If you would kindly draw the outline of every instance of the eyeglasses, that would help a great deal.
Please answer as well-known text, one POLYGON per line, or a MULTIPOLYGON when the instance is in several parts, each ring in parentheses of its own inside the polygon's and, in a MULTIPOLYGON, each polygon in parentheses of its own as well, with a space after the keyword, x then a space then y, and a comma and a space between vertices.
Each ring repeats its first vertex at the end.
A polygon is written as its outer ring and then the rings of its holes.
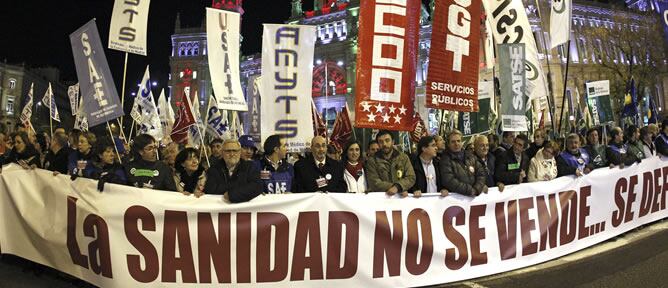
POLYGON ((153 151, 157 149, 157 146, 153 145, 148 146, 144 147, 143 151, 144 150, 145 151, 153 151))

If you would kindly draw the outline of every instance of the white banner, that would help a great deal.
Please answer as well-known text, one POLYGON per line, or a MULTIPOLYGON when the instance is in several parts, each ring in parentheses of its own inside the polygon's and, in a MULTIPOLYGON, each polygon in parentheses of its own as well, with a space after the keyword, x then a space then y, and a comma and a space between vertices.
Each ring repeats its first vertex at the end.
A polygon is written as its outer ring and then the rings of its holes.
POLYGON ((147 56, 147 50, 146 39, 147 35, 147 28, 150 0, 136 0, 132 1, 122 0, 115 0, 110 27, 108 48, 111 49, 147 56))
MULTIPOLYGON (((514 44, 525 43, 527 86, 529 93, 527 94, 530 99, 536 99, 547 96, 547 87, 546 78, 543 72, 542 65, 539 59, 536 44, 531 27, 529 23, 525 8, 521 0, 507 0, 503 1, 491 0, 483 0, 483 4, 489 20, 491 21, 493 29, 493 37, 497 44, 511 43, 514 44)), ((500 73, 506 73, 509 71, 501 71, 500 73)))
MULTIPOLYGON (((149 72, 149 67, 147 66, 141 83, 135 99, 135 103, 141 111, 139 125, 139 133, 152 135, 157 140, 161 140, 164 136, 159 113, 152 92, 152 83, 149 72)), ((131 114, 134 120, 137 114, 134 105, 131 114)))
POLYGON ((240 43, 239 39, 240 33, 240 17, 239 13, 220 10, 211 8, 207 8, 207 48, 209 67, 213 88, 217 101, 218 108, 226 110, 247 111, 247 106, 241 84, 239 56, 240 43))
POLYGON ((158 111, 159 117, 163 131, 163 135, 170 135, 175 119, 175 114, 172 107, 170 103, 166 97, 163 89, 162 88, 158 101, 158 111))
POLYGON ((284 134, 287 139, 288 150, 292 152, 305 150, 310 144, 311 139, 314 135, 312 117, 304 108, 311 105, 311 95, 315 38, 315 27, 302 25, 264 24, 262 52, 261 92, 262 98, 260 111, 264 113, 261 118, 261 134, 262 142, 272 134, 284 134))
POLYGON ((495 189, 475 198, 453 194, 444 198, 428 194, 418 198, 387 197, 384 193, 356 194, 318 193, 262 195, 248 203, 229 204, 219 195, 208 195, 198 198, 177 193, 106 184, 103 193, 96 191, 96 181, 80 178, 72 182, 67 175, 54 176, 47 170, 24 170, 15 165, 6 166, 0 177, 0 246, 3 253, 13 254, 54 268, 102 287, 152 287, 190 284, 194 287, 218 287, 221 283, 236 287, 325 287, 413 287, 465 280, 526 267, 560 257, 599 243, 642 225, 668 217, 666 194, 668 190, 668 161, 653 157, 623 169, 599 169, 576 179, 569 175, 551 181, 508 186, 502 194, 495 189))
POLYGON ((550 32, 550 38, 551 40, 550 49, 557 47, 558 45, 566 43, 570 39, 571 29, 572 7, 571 0, 552 0, 551 3, 550 32))

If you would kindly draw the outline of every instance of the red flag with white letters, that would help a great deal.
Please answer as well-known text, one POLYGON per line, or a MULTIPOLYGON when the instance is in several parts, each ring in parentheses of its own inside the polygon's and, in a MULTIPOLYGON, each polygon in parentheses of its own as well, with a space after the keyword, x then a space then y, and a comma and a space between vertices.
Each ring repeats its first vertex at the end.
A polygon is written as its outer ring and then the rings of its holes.
POLYGON ((416 64, 418 55, 419 23, 421 0, 368 0, 360 2, 358 49, 356 84, 356 92, 355 119, 356 127, 406 131, 411 129, 412 119, 414 108, 416 64))
POLYGON ((478 112, 478 85, 480 38, 480 27, 481 1, 440 0, 436 0, 432 26, 431 43, 426 88, 426 107, 455 111, 470 112, 478 112))

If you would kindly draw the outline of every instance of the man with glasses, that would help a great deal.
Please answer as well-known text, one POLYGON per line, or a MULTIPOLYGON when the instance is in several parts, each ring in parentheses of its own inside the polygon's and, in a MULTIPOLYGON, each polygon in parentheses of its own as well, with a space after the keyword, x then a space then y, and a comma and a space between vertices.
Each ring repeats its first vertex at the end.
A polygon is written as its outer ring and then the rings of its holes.
POLYGON ((234 139, 224 140, 222 151, 222 161, 219 161, 215 164, 207 171, 204 192, 208 194, 223 195, 225 200, 235 203, 248 202, 262 193, 263 185, 258 168, 252 162, 241 159, 241 146, 238 140, 234 139))
POLYGON ((298 161, 294 164, 294 178, 292 191, 296 193, 305 192, 314 192, 318 191, 327 192, 347 192, 347 185, 343 176, 343 165, 337 161, 331 158, 326 156, 327 148, 326 139, 321 136, 317 136, 312 139, 311 146, 312 155, 298 161))
POLYGON ((128 184, 141 188, 146 188, 159 190, 176 191, 176 185, 172 169, 162 162, 157 160, 157 144, 154 138, 147 134, 142 134, 135 137, 132 147, 132 152, 135 158, 125 166, 125 170, 128 182, 128 184))

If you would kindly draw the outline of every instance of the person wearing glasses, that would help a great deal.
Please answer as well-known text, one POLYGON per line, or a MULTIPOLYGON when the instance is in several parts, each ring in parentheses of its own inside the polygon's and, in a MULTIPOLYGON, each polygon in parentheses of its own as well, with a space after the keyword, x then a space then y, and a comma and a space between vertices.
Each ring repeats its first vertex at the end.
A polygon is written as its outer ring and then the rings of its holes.
POLYGON ((295 163, 294 168, 295 171, 293 185, 293 192, 298 193, 304 193, 320 191, 321 192, 346 192, 347 186, 343 176, 344 168, 342 164, 326 155, 327 149, 326 139, 321 136, 316 136, 312 139, 311 146, 312 155, 300 160, 295 163))
POLYGON ((132 147, 132 151, 134 159, 125 166, 125 171, 127 176, 128 184, 136 187, 172 191, 177 191, 173 173, 171 168, 162 162, 157 160, 157 151, 158 145, 153 137, 147 134, 142 134, 135 137, 132 147))
POLYGON ((249 201, 261 194, 263 189, 263 183, 260 177, 260 171, 253 162, 241 159, 241 153, 242 147, 238 140, 234 139, 229 139, 224 141, 222 149, 222 160, 217 162, 206 172, 206 183, 204 187, 204 194, 223 195, 224 199, 232 203, 239 203, 249 201))

